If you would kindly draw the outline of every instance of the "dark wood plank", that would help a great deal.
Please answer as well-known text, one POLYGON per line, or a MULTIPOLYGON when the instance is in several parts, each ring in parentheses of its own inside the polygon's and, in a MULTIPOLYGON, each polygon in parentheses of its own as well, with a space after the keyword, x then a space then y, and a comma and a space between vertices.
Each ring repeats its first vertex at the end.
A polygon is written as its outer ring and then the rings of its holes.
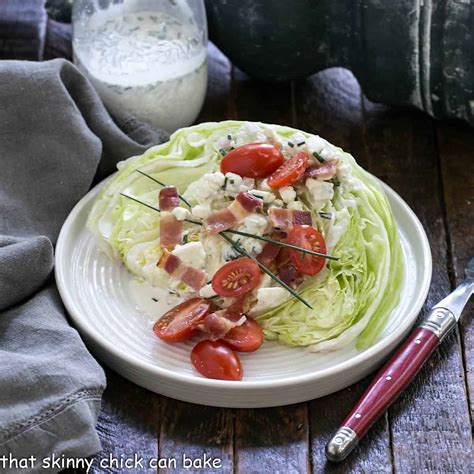
POLYGON ((249 473, 270 472, 300 473, 309 472, 310 468, 308 455, 307 404, 303 403, 282 407, 253 410, 236 410, 235 439, 235 452, 236 472, 245 474, 249 473))
MULTIPOLYGON (((456 334, 451 334, 396 403, 389 411, 394 469, 399 472, 463 472, 469 464, 471 452, 471 427, 466 401, 461 348, 456 334)), ((400 193, 419 217, 430 240, 433 258, 433 271, 432 284, 422 317, 428 309, 450 291, 448 268, 448 255, 437 151, 432 119, 422 113, 391 110, 364 100, 366 146, 369 159, 369 169, 400 193)))
MULTIPOLYGON (((443 181, 443 194, 446 207, 446 218, 450 256, 450 271, 451 283, 453 287, 461 282, 464 277, 464 268, 469 259, 474 257, 474 136, 472 128, 460 123, 438 123, 437 128, 437 135, 443 181)), ((474 406, 474 327, 472 323, 472 316, 474 312, 474 302, 472 301, 466 308, 460 325, 461 341, 463 345, 465 372, 472 421, 474 406)))
MULTIPOLYGON (((361 165, 367 166, 370 160, 366 152, 360 91, 357 81, 349 71, 337 68, 322 72, 304 81, 298 82, 295 87, 296 127, 320 135, 354 155, 361 165)), ((353 456, 343 464, 338 465, 327 463, 324 453, 325 445, 339 425, 343 418, 351 409, 369 382, 369 378, 349 388, 323 398, 312 401, 309 406, 310 416, 310 441, 312 449, 312 461, 314 472, 326 471, 331 472, 391 472, 390 434, 386 417, 379 421, 376 425, 362 441, 353 456)))
MULTIPOLYGON (((223 472, 228 472, 231 468, 233 461, 233 412, 230 410, 194 405, 166 398, 163 407, 163 422, 160 437, 160 458, 175 458, 177 462, 177 470, 169 469, 170 472, 215 472, 217 469, 185 469, 183 462, 183 456, 197 461, 203 460, 205 455, 220 459, 223 472)), ((208 62, 209 74, 207 94, 203 108, 196 122, 214 121, 225 120, 228 116, 229 101, 231 86, 231 67, 229 61, 211 42, 208 49, 208 62)))
MULTIPOLYGON (((235 470, 240 473, 261 472, 305 472, 309 469, 307 405, 303 403, 286 407, 250 410, 237 410, 235 416, 235 470)), ((252 80, 237 68, 232 69, 232 88, 229 103, 229 118, 241 120, 251 120, 292 126, 294 117, 292 97, 292 87, 290 83, 270 84, 252 80)))
POLYGON ((164 398, 140 387, 128 381, 109 369, 106 369, 107 381, 107 388, 104 395, 97 428, 102 444, 102 451, 96 455, 91 472, 96 473, 122 473, 126 469, 111 463, 112 458, 117 461, 128 459, 134 460, 135 455, 143 459, 142 465, 136 464, 135 472, 151 473, 157 470, 149 468, 149 460, 158 458, 158 438, 160 423, 160 404, 164 398))
POLYGON ((208 473, 220 471, 227 472, 232 471, 233 457, 233 418, 231 410, 203 406, 180 402, 168 398, 163 406, 163 419, 160 440, 160 457, 164 459, 176 459, 176 467, 172 466, 168 469, 160 469, 160 472, 191 472, 208 473))

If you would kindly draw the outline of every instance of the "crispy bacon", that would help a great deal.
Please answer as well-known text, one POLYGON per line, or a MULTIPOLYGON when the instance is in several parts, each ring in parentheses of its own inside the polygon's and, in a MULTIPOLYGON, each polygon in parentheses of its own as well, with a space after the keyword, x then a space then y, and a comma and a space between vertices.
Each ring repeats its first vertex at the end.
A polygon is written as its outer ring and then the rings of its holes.
POLYGON ((174 208, 179 206, 179 195, 176 186, 166 186, 160 190, 159 197, 159 207, 161 211, 172 211, 174 208))
POLYGON ((304 179, 311 178, 319 179, 324 180, 330 179, 336 175, 337 171, 337 167, 338 163, 337 160, 329 160, 317 165, 311 166, 307 168, 304 174, 304 179))
POLYGON ((183 225, 183 221, 178 221, 172 213, 173 209, 179 206, 179 196, 176 187, 172 186, 168 186, 161 189, 159 194, 160 220, 160 245, 166 249, 171 250, 182 241, 183 225))
POLYGON ((261 212, 263 209, 263 202, 258 198, 246 192, 240 192, 235 199, 227 208, 213 212, 204 222, 204 227, 205 231, 211 234, 215 234, 228 229, 240 222, 249 214, 252 212, 261 212))
MULTIPOLYGON (((271 243, 267 243, 263 248, 261 252, 257 257, 258 261, 267 267, 271 265, 276 259, 280 250, 282 247, 276 244, 271 243)), ((285 239, 287 235, 285 232, 272 232, 271 239, 281 241, 285 239)))
POLYGON ((281 229, 285 231, 289 231, 296 225, 312 225, 311 213, 307 211, 285 209, 273 207, 269 209, 269 214, 270 220, 273 226, 281 229))
POLYGON ((248 212, 262 212, 263 208, 263 201, 257 197, 249 193, 245 192, 240 192, 236 197, 236 201, 240 203, 243 208, 248 212))
POLYGON ((163 255, 158 264, 162 268, 171 276, 179 280, 197 291, 198 291, 206 284, 207 278, 205 272, 190 266, 183 264, 179 257, 175 256, 165 249, 163 255))
POLYGON ((277 272, 280 279, 292 288, 296 288, 301 282, 303 278, 302 274, 297 270, 292 261, 290 255, 290 250, 287 248, 281 248, 276 260, 277 268, 277 272))
POLYGON ((216 340, 224 338, 228 332, 246 321, 242 317, 237 320, 229 319, 226 309, 222 310, 219 310, 213 313, 208 314, 203 321, 199 327, 199 329, 209 335, 211 340, 216 340))

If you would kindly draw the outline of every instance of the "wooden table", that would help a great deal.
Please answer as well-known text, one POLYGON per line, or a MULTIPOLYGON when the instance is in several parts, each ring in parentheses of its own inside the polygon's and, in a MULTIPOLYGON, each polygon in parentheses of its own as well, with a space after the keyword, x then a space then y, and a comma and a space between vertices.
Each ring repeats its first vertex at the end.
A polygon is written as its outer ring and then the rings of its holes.
MULTIPOLYGON (((323 449, 328 439, 370 381, 370 377, 342 391, 307 403, 268 409, 228 409, 205 407, 177 401, 152 393, 133 384, 107 369, 108 384, 98 425, 103 448, 95 463, 95 472, 103 472, 97 461, 110 456, 129 458, 136 454, 141 458, 201 457, 205 454, 221 460, 223 468, 193 472, 295 472, 362 472, 367 473, 472 472, 472 398, 474 394, 474 327, 471 323, 472 305, 465 312, 464 321, 433 356, 414 382, 398 401, 373 428, 354 453, 345 463, 337 466, 326 463, 323 449)), ((438 123, 419 111, 395 109, 372 103, 361 93, 358 83, 351 73, 342 69, 327 70, 303 81, 276 85, 255 82, 233 67, 223 55, 211 46, 209 88, 204 108, 198 121, 215 121, 227 119, 253 120, 288 125, 319 134, 353 154, 361 165, 390 185, 408 202, 423 224, 431 244, 434 265, 432 286, 423 312, 446 295, 463 277, 463 266, 474 252, 474 130, 461 123, 438 123)), ((120 468, 106 471, 120 472, 120 468)))

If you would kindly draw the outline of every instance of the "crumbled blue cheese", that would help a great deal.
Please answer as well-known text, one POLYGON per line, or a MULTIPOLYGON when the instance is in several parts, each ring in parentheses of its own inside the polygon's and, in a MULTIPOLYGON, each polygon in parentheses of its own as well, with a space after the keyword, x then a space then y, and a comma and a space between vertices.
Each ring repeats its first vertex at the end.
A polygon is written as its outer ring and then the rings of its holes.
POLYGON ((308 138, 306 142, 307 148, 310 153, 316 152, 316 153, 320 154, 321 152, 328 143, 327 141, 323 139, 319 136, 312 136, 308 138))
POLYGON ((267 191, 273 191, 273 190, 268 184, 268 179, 266 178, 262 180, 261 180, 259 184, 259 188, 262 190, 267 191))
POLYGON ((287 208, 293 210, 304 210, 304 208, 301 202, 299 201, 293 201, 287 204, 287 208))
POLYGON ((232 194, 236 194, 240 191, 240 187, 243 183, 243 181, 242 177, 237 174, 231 172, 227 172, 225 175, 225 191, 228 193, 232 194))
MULTIPOLYGON (((268 220, 263 214, 251 213, 239 224, 238 230, 258 236, 262 236, 265 232, 268 226, 268 220)), ((235 237, 238 238, 239 243, 248 253, 257 254, 261 252, 263 248, 262 242, 260 240, 249 237, 245 237, 236 235, 235 237)))
POLYGON ((177 207, 173 209, 172 213, 174 216, 178 221, 182 221, 189 218, 191 215, 191 213, 186 209, 182 207, 177 207))
POLYGON ((257 314, 262 313, 278 306, 287 300, 291 296, 289 292, 285 289, 280 287, 266 287, 257 289, 257 302, 252 310, 252 314, 257 314))
POLYGON ((269 204, 273 202, 276 198, 275 194, 271 192, 265 191, 259 189, 255 189, 248 192, 251 192, 249 193, 261 199, 264 203, 269 204))
POLYGON ((198 269, 203 269, 205 265, 206 255, 203 246, 201 242, 192 242, 182 245, 177 245, 172 252, 172 254, 180 258, 181 261, 186 265, 188 265, 198 269))
POLYGON ((210 206, 210 203, 202 203, 204 204, 199 204, 195 206, 193 206, 191 211, 193 216, 198 218, 200 219, 204 219, 206 218, 213 212, 210 206))
POLYGON ((285 203, 289 203, 295 200, 296 196, 296 192, 294 188, 291 186, 285 186, 279 189, 280 196, 285 203))
POLYGON ((185 197, 196 200, 200 203, 204 202, 219 195, 219 193, 222 189, 225 179, 224 175, 220 172, 215 172, 213 173, 208 173, 196 181, 191 183, 185 193, 185 197))
POLYGON ((315 206, 318 210, 322 208, 326 202, 332 199, 334 195, 333 184, 325 181, 320 181, 316 179, 308 178, 305 184, 311 196, 313 202, 315 206))
POLYGON ((198 295, 204 298, 211 298, 217 295, 217 294, 212 287, 212 285, 211 284, 207 284, 201 288, 198 295))
POLYGON ((269 207, 283 207, 284 203, 283 200, 279 199, 275 199, 271 204, 269 207))

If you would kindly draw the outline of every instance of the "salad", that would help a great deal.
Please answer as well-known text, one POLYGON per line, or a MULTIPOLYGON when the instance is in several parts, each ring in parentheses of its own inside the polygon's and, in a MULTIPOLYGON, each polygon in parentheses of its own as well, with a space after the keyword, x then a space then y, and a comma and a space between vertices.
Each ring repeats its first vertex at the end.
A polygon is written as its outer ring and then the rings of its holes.
POLYGON ((194 367, 205 377, 229 380, 241 380, 243 369, 237 353, 257 351, 264 340, 275 340, 291 346, 307 347, 312 351, 331 351, 354 343, 358 349, 366 348, 377 340, 392 310, 398 302, 402 285, 403 261, 396 225, 389 203, 377 180, 358 166, 353 157, 320 137, 287 127, 251 122, 226 121, 217 123, 205 123, 176 131, 167 143, 153 147, 144 154, 119 163, 119 172, 107 183, 94 204, 87 224, 102 249, 127 267, 129 271, 156 287, 166 290, 179 303, 158 317, 153 329, 160 340, 174 344, 194 337, 196 344, 190 355, 194 367))

